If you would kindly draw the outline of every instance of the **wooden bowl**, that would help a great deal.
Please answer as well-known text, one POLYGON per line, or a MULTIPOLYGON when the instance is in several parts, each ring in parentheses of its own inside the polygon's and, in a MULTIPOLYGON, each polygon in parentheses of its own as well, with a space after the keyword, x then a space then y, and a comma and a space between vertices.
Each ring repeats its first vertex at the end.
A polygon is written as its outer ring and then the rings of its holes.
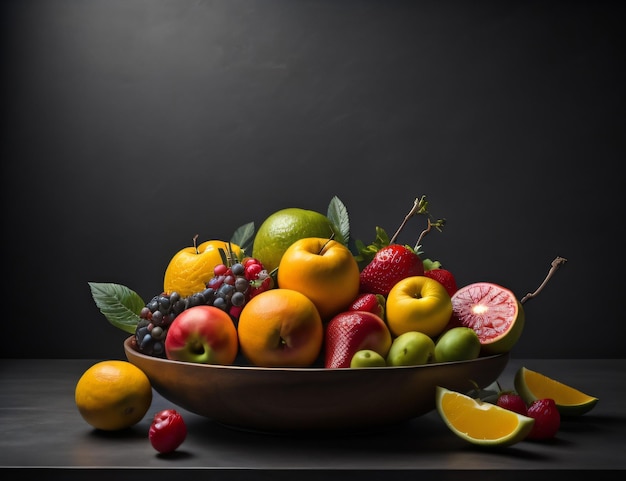
POLYGON ((169 401, 193 413, 204 416, 222 424, 241 429, 270 432, 352 430, 364 430, 399 423, 427 413, 435 408, 435 392, 437 384, 463 393, 475 388, 474 383, 483 388, 494 382, 503 371, 509 359, 508 353, 466 361, 439 363, 416 366, 331 369, 320 368, 267 368, 230 365, 212 365, 175 361, 149 356, 135 350, 131 345, 132 335, 123 343, 127 359, 146 373, 156 391, 169 401))

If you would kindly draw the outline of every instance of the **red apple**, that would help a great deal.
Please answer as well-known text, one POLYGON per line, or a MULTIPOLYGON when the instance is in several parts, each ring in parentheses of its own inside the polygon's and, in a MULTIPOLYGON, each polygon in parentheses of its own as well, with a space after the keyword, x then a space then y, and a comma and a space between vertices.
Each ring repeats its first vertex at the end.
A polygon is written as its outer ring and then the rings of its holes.
POLYGON ((228 314, 217 307, 205 305, 190 308, 184 311, 176 317, 168 329, 165 344, 166 355, 168 359, 182 361, 207 364, 216 364, 229 365, 233 363, 238 351, 238 337, 236 327, 228 314))
POLYGON ((352 358, 357 351, 368 349, 377 352, 385 359, 392 344, 391 334, 385 322, 377 315, 367 311, 353 311, 349 310, 336 315, 326 324, 325 339, 325 368, 349 368, 352 358))

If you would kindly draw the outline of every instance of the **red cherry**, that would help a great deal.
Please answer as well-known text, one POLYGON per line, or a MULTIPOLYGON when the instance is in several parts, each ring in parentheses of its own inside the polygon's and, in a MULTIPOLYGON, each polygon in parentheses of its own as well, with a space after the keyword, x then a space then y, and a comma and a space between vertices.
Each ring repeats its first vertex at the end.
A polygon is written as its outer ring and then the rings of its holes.
POLYGON ((175 451, 182 443, 186 439, 187 431, 186 425, 180 413, 173 409, 165 409, 155 414, 149 430, 149 440, 154 448, 161 453, 165 454, 175 451))
POLYGON ((250 257, 246 257, 242 262, 245 268, 245 266, 255 264, 261 264, 261 263, 258 259, 250 257))
POLYGON ((263 266, 259 263, 247 263, 249 264, 245 266, 245 277, 249 280, 253 280, 257 279, 259 273, 264 270, 263 266))

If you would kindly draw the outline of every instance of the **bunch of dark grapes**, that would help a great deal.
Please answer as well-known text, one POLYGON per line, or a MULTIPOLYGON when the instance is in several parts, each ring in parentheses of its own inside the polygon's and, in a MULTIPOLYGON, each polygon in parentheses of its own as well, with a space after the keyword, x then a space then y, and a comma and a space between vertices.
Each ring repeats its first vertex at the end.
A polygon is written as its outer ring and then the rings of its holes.
POLYGON ((136 326, 135 335, 136 348, 142 353, 157 357, 165 358, 165 340, 169 327, 178 314, 192 307, 202 305, 210 305, 221 309, 228 313, 236 326, 242 309, 249 300, 256 295, 273 287, 273 280, 260 261, 253 258, 246 258, 240 262, 236 262, 229 266, 221 263, 214 268, 214 277, 208 281, 204 290, 193 294, 187 297, 181 297, 177 292, 167 293, 162 293, 152 298, 140 312, 140 319, 136 326))

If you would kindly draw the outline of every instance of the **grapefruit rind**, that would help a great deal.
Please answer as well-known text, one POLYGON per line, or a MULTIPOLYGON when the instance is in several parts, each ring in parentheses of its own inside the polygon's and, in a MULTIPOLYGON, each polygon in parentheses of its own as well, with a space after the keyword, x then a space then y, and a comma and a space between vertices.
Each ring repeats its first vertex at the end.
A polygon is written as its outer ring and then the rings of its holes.
POLYGON ((466 327, 470 327, 476 331, 481 342, 481 355, 490 355, 506 353, 511 351, 521 337, 525 324, 525 312, 521 303, 510 289, 491 282, 476 282, 460 288, 452 297, 453 315, 455 323, 466 327), (496 307, 486 305, 496 298, 500 299, 500 304, 504 305, 497 308, 496 314, 501 318, 495 322, 489 318, 487 311, 496 307), (475 310, 483 310, 483 314, 476 314, 475 310), (504 322, 505 318, 509 319, 508 324, 504 322), (493 291, 497 291, 494 295, 493 291))
POLYGON ((530 432, 534 424, 534 419, 500 407, 494 404, 478 400, 471 397, 437 385, 436 392, 436 408, 448 428, 459 437, 473 444, 484 446, 491 446, 504 447, 513 445, 525 439, 530 432))
POLYGON ((515 375, 514 382, 515 389, 527 404, 531 404, 534 400, 549 398, 554 400, 558 410, 561 415, 570 417, 583 415, 595 407, 599 399, 561 382, 553 379, 541 373, 534 371, 523 366, 518 369, 515 375))

